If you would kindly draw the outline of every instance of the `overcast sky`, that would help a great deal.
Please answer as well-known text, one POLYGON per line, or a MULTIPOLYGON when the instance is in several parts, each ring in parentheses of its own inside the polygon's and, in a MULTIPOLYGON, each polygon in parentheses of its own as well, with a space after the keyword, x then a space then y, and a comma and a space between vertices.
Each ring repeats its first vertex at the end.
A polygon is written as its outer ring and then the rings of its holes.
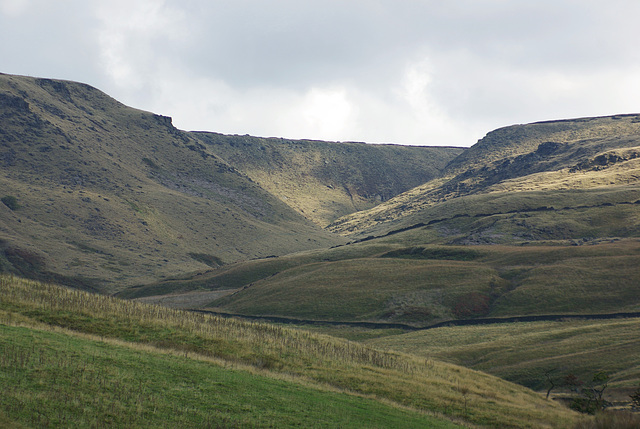
POLYGON ((634 0, 247 0, 220 1, 214 0, 0 0, 0 72, 80 81, 95 86, 127 105, 173 117, 174 125, 183 130, 203 130, 234 134, 396 144, 469 146, 497 127, 543 120, 640 112, 640 1, 634 0))

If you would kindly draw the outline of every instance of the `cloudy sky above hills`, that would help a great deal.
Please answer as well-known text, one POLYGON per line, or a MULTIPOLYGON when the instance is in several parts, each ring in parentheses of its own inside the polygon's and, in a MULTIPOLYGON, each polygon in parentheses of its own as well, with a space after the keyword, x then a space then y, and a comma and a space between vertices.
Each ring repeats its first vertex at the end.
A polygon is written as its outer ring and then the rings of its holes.
POLYGON ((385 143, 470 146, 490 130, 506 125, 552 119, 640 112, 640 25, 640 2, 633 0, 401 0, 233 0, 108 0, 0 0, 0 72, 80 81, 93 85, 128 105, 174 117, 174 124, 181 129, 280 137, 385 143))

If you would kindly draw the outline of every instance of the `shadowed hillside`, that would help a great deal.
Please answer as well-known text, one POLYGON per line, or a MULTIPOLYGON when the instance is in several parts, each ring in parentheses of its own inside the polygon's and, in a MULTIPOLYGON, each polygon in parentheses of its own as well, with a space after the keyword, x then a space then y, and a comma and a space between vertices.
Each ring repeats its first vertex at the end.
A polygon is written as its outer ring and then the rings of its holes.
POLYGON ((342 244, 345 240, 319 228, 340 216, 370 207, 435 177, 463 149, 455 148, 431 148, 262 139, 245 136, 227 136, 211 133, 187 133, 172 127, 171 118, 129 108, 87 84, 0 74, 0 154, 2 201, 0 208, 0 270, 81 287, 111 292, 131 284, 141 284, 216 267, 233 262, 342 244))

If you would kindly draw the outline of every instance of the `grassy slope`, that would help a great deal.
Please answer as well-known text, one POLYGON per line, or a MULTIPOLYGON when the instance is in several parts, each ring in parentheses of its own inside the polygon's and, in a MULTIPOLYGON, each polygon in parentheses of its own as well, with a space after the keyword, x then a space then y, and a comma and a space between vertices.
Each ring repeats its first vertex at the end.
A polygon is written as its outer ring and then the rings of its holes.
POLYGON ((454 294, 463 294, 471 290, 477 290, 480 283, 488 285, 491 280, 498 277, 496 271, 482 265, 455 261, 419 261, 400 259, 374 259, 364 258, 355 260, 310 264, 291 269, 259 282, 235 295, 217 300, 215 304, 229 311, 245 314, 277 314, 310 319, 333 320, 374 320, 391 318, 396 321, 401 311, 403 315, 402 321, 411 316, 419 321, 434 317, 436 312, 447 310, 434 307, 430 302, 439 300, 444 308, 452 307, 455 298, 447 296, 446 289, 454 290, 454 294))
POLYGON ((417 229, 379 239, 332 249, 240 264, 213 271, 194 280, 131 290, 128 297, 139 297, 160 294, 163 286, 195 290, 219 289, 236 290, 233 294, 215 300, 208 306, 219 310, 255 315, 272 315, 321 320, 357 321, 362 320, 407 322, 422 325, 455 318, 509 316, 517 315, 610 313, 640 310, 637 288, 640 277, 637 267, 640 262, 640 242, 634 239, 608 240, 595 244, 569 245, 550 242, 545 245, 513 246, 500 245, 467 247, 463 246, 422 245, 430 231, 417 229), (471 300, 480 303, 484 298, 487 304, 474 310, 463 305, 471 300))
POLYGON ((574 321, 518 323, 500 325, 465 327, 446 327, 375 339, 368 341, 372 345, 440 359, 491 373, 505 379, 522 384, 537 390, 545 390, 551 387, 544 374, 550 371, 557 384, 565 375, 574 374, 584 381, 588 381, 597 371, 604 371, 610 375, 610 390, 607 397, 616 400, 629 401, 628 395, 634 391, 640 382, 640 340, 637 335, 640 325, 640 319, 621 319, 605 321, 574 321))
MULTIPOLYGON (((381 214, 377 219, 385 221, 368 223, 367 228, 353 238, 378 237, 417 226, 428 225, 434 233, 428 240, 446 244, 515 244, 543 240, 577 240, 604 237, 638 237, 640 230, 640 185, 612 185, 607 187, 588 189, 560 189, 548 190, 504 191, 464 196, 431 204, 428 209, 413 211, 409 208, 402 216, 386 218, 381 214), (601 222, 607 218, 611 218, 611 222, 601 222), (494 231, 499 226, 500 230, 494 231)), ((368 211, 373 214, 376 208, 368 211)))
POLYGON ((427 416, 414 411, 401 409, 370 399, 311 387, 247 371, 225 368, 205 361, 129 344, 86 338, 70 333, 0 325, 0 338, 3 348, 0 364, 1 371, 0 384, 4 386, 0 406, 7 417, 26 425, 82 428, 103 425, 114 427, 329 427, 415 427, 452 428, 461 427, 446 420, 427 416))
POLYGON ((313 141, 307 140, 290 140, 244 136, 230 136, 211 133, 193 133, 192 135, 207 145, 209 149, 301 213, 321 226, 325 226, 341 216, 370 208, 416 186, 438 177, 448 162, 464 151, 460 148, 436 147, 417 147, 390 145, 371 145, 362 143, 313 141))
POLYGON ((617 117, 593 118, 513 126, 494 131, 450 163, 441 178, 426 183, 370 210, 341 218, 328 227, 335 232, 364 236, 372 234, 379 235, 412 222, 416 223, 431 216, 443 203, 448 205, 450 216, 472 212, 486 213, 486 207, 475 207, 473 198, 483 198, 485 204, 513 199, 510 205, 520 210, 518 199, 537 193, 542 204, 548 193, 550 200, 560 193, 569 197, 562 207, 577 207, 583 205, 580 200, 583 193, 589 191, 603 197, 595 203, 602 204, 611 199, 610 193, 626 189, 631 193, 626 202, 638 201, 638 171, 640 167, 640 121, 637 114, 617 117), (456 200, 466 200, 466 204, 460 202, 456 211, 456 200))
MULTIPOLYGON (((292 412, 304 422, 304 408, 298 416, 292 408, 278 408, 279 398, 300 393, 311 398, 319 397, 344 417, 360 399, 309 391, 335 389, 345 393, 365 395, 393 406, 408 407, 407 419, 418 422, 422 412, 433 412, 489 427, 568 427, 576 415, 526 389, 481 373, 427 359, 402 354, 381 352, 355 343, 265 324, 246 323, 138 304, 8 277, 0 277, 0 319, 4 325, 1 344, 5 350, 22 350, 15 338, 25 341, 49 341, 51 352, 43 352, 34 346, 29 353, 3 353, 3 361, 14 359, 15 372, 1 377, 19 377, 24 383, 11 390, 32 408, 36 397, 51 397, 47 389, 39 396, 33 382, 51 383, 52 378, 66 380, 74 364, 84 368, 74 380, 85 391, 84 379, 89 381, 99 395, 114 399, 108 408, 82 396, 60 394, 67 386, 58 386, 55 399, 68 408, 35 418, 54 419, 65 415, 72 420, 79 417, 69 406, 86 406, 98 419, 127 408, 146 404, 146 400, 159 404, 183 404, 191 410, 189 414, 177 413, 176 417, 181 423, 190 419, 198 424, 203 420, 202 401, 210 406, 207 395, 224 393, 237 382, 244 380, 264 392, 269 398, 258 398, 249 390, 231 391, 218 399, 230 404, 220 417, 234 420, 253 417, 252 408, 269 408, 273 418, 292 412), (206 366, 183 358, 158 356, 154 352, 130 350, 131 345, 117 346, 74 338, 81 333, 97 335, 110 341, 117 339, 211 362, 206 366), (62 359, 74 355, 55 371, 47 364, 42 371, 29 375, 28 369, 35 358, 48 363, 57 354, 62 359), (63 335, 37 332, 7 327, 16 325, 41 329, 42 324, 68 329, 63 335), (123 374, 129 377, 125 382, 117 382, 100 371, 117 371, 112 362, 126 362, 123 374), (208 368, 210 364, 259 372, 256 377, 237 371, 208 368), (158 376, 151 380, 138 378, 146 367, 158 376), (179 375, 154 366, 161 363, 180 370, 179 375), (146 388, 158 394, 145 399, 139 393, 146 388), (216 387, 202 376, 218 374, 216 387), (238 408, 238 396, 247 399, 247 408, 238 408), (189 387, 203 387, 200 398, 189 387), (284 378, 287 383, 268 380, 284 378), (106 369, 100 362, 110 362, 106 369)), ((13 419, 27 419, 17 407, 5 403, 3 413, 13 419)), ((378 406, 379 414, 392 418, 399 411, 378 406)), ((359 407, 371 407, 371 401, 361 401, 359 407)))
POLYGON ((0 204, 0 266, 27 275, 48 272, 57 280, 63 280, 60 275, 95 279, 96 288, 111 291, 118 285, 148 282, 171 274, 191 272, 238 260, 331 245, 340 241, 325 233, 214 154, 187 133, 175 129, 168 118, 126 107, 95 89, 78 83, 4 75, 0 75, 0 116, 2 120, 0 159, 2 196, 16 196, 19 207, 14 210, 0 204))

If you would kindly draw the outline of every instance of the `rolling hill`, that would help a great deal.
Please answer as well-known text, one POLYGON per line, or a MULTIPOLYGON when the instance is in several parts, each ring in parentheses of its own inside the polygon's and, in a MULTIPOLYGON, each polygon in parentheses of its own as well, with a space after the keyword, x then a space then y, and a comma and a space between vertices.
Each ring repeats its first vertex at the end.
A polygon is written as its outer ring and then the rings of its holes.
MULTIPOLYGON (((545 371, 556 367, 573 368, 584 377, 603 368, 612 373, 618 394, 627 394, 638 380, 637 342, 630 339, 637 322, 536 322, 485 327, 461 326, 416 330, 451 321, 520 316, 584 316, 640 311, 640 115, 621 115, 516 125, 495 130, 470 148, 423 148, 254 137, 177 130, 169 118, 127 107, 87 84, 0 74, 0 272, 135 300, 123 313, 92 314, 40 305, 68 292, 41 291, 51 286, 4 277, 7 291, 23 290, 14 301, 0 300, 4 344, 26 341, 49 342, 61 357, 65 341, 94 355, 101 346, 66 331, 52 335, 40 332, 56 327, 156 347, 152 352, 194 353, 267 372, 262 374, 225 374, 231 385, 241 379, 265 393, 292 389, 274 385, 272 378, 294 377, 299 395, 324 401, 330 409, 377 408, 369 400, 382 398, 384 419, 397 419, 397 409, 410 408, 410 419, 420 426, 424 413, 436 412, 437 424, 456 426, 441 415, 488 427, 555 427, 576 419, 535 398, 537 412, 507 397, 528 397, 532 393, 488 378, 499 395, 481 389, 482 374, 442 364, 436 372, 449 381, 435 381, 411 366, 434 356, 541 390, 545 371), (373 351, 353 342, 316 337, 306 332, 209 316, 205 312, 334 323, 313 329, 417 355, 373 351), (243 334, 237 338, 200 335, 195 318, 217 326, 238 323, 243 334), (364 403, 327 394, 327 387, 363 396, 364 403), (388 323, 388 328, 364 332, 363 323, 388 323), (122 316, 142 307, 147 313, 140 319, 122 316), (40 301, 27 298, 29 287, 41 294, 40 301), (403 363, 401 369, 385 366, 390 360, 403 363), (341 352, 353 354, 339 362, 333 359, 341 352), (174 320, 167 325, 151 313, 174 320), (422 391, 431 382, 436 395, 422 391), (201 310, 200 314, 163 308, 201 310)), ((112 359, 132 360, 131 351, 113 346, 112 359)), ((200 375, 209 370, 188 361, 179 366, 200 375)), ((9 406, 0 417, 20 420, 9 406)), ((162 358, 145 354, 143 359, 158 365, 162 358)), ((292 424, 306 423, 304 412, 295 416, 292 424)), ((104 307, 117 298, 96 297, 104 307)), ((73 299, 94 300, 81 292, 73 299)), ((243 424, 233 412, 230 422, 243 424)))
MULTIPOLYGON (((285 203, 287 197, 266 181, 252 179, 249 164, 231 164, 220 155, 236 161, 220 144, 211 144, 211 136, 181 131, 172 126, 170 118, 127 107, 94 88, 80 83, 0 74, 0 154, 2 199, 7 203, 0 205, 0 270, 110 293, 134 284, 144 284, 177 275, 201 271, 233 262, 340 244, 345 240, 320 228, 301 213, 304 205, 294 204, 298 212, 285 203)), ((381 164, 386 172, 384 198, 388 198, 436 174, 460 149, 407 149, 404 160, 420 153, 420 160, 434 159, 425 174, 416 164, 410 172, 400 162, 381 164)), ((320 182, 318 178, 303 189, 312 195, 321 194, 331 186, 339 187, 338 198, 351 187, 355 201, 365 200, 359 195, 378 186, 368 177, 362 180, 320 182)), ((381 153, 400 154, 406 151, 403 147, 378 149, 364 145, 340 144, 341 150, 350 151, 357 146, 362 162, 350 168, 349 177, 368 175, 364 168, 381 153)), ((331 219, 356 210, 331 203, 319 218, 331 219)), ((244 144, 246 138, 215 136, 229 147, 244 144)), ((315 165, 315 176, 331 178, 331 172, 315 165)), ((287 142, 302 147, 315 147, 323 143, 287 142)), ((287 167, 286 174, 273 170, 274 177, 284 177, 293 170, 287 167)), ((376 199, 373 195, 364 205, 372 207, 376 199)), ((276 143, 270 142, 270 150, 277 150, 276 143)))
MULTIPOLYGON (((440 177, 402 194, 367 211, 345 216, 328 226, 329 231, 355 236, 381 235, 414 225, 457 216, 466 216, 488 218, 494 214, 533 213, 537 210, 596 209, 612 205, 637 203, 640 199, 639 187, 640 167, 640 115, 618 115, 617 116, 545 122, 512 126, 493 131, 450 163, 440 177)), ((630 228, 629 232, 619 231, 620 236, 637 235, 638 220, 631 211, 618 224, 630 228)), ((556 239, 584 238, 584 231, 568 227, 563 231, 557 230, 548 235, 556 239)), ((468 236, 478 235, 480 231, 471 223, 460 231, 468 236)), ((518 227, 519 218, 509 223, 511 228, 522 231, 533 229, 518 227)), ((506 237, 506 242, 523 241, 517 234, 513 237, 506 237)), ((603 232, 599 231, 592 236, 601 236, 603 232)))
POLYGON ((570 427, 581 418, 578 414, 528 389, 476 371, 438 361, 394 352, 385 352, 353 342, 279 326, 234 320, 162 308, 0 275, 0 338, 4 349, 0 357, 0 385, 4 390, 0 402, 0 423, 26 426, 91 427, 98 425, 145 427, 171 426, 194 427, 420 427, 447 428, 470 427, 522 428, 570 427))

